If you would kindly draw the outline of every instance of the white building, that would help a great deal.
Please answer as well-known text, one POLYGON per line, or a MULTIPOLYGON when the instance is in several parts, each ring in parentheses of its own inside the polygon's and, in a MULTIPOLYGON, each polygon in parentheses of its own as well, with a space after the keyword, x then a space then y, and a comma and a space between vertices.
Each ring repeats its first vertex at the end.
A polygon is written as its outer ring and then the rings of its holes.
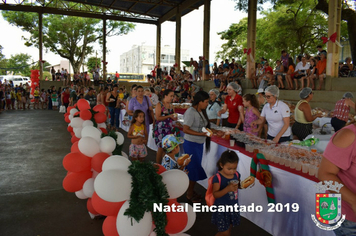
MULTIPOLYGON (((156 46, 140 45, 138 46, 133 44, 132 49, 120 55, 120 73, 133 73, 148 74, 152 71, 156 64, 156 46)), ((165 66, 168 72, 175 63, 175 48, 168 46, 170 45, 166 45, 161 48, 161 61, 160 66, 163 70, 165 66)), ((190 59, 189 54, 189 50, 181 49, 181 61, 189 61, 190 59)))

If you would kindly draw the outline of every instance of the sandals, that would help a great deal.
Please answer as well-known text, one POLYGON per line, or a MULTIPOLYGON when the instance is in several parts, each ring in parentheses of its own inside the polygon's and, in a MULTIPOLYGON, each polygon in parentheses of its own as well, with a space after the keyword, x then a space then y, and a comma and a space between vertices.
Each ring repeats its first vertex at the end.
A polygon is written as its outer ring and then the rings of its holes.
POLYGON ((198 203, 202 202, 203 197, 195 192, 194 192, 192 197, 190 198, 189 199, 186 195, 186 197, 188 201, 188 202, 193 203, 198 203))

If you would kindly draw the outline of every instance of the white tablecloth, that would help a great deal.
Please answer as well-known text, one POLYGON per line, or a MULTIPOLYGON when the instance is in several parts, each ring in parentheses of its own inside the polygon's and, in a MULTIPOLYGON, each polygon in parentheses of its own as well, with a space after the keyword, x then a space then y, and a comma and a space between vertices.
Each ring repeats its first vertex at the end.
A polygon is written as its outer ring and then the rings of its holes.
MULTIPOLYGON (((301 176, 270 166, 270 170, 273 176, 273 185, 276 199, 276 203, 288 204, 299 203, 299 212, 286 212, 286 208, 281 212, 268 212, 268 205, 265 187, 260 184, 257 180, 252 188, 239 190, 239 204, 247 206, 251 204, 263 206, 264 211, 259 213, 255 212, 241 213, 241 215, 251 221, 271 234, 275 236, 334 236, 334 233, 319 229, 311 219, 311 214, 315 214, 315 196, 316 190, 314 186, 316 183, 301 176)), ((216 163, 223 152, 227 150, 228 148, 211 141, 210 151, 207 154, 204 149, 202 165, 208 177, 214 175, 217 171, 216 163)), ((234 150, 239 155, 238 171, 241 175, 242 180, 250 175, 250 169, 251 157, 248 156, 238 151, 234 150)), ((154 150, 158 150, 151 135, 147 146, 154 150)), ((208 179, 197 182, 207 189, 208 183, 208 179)), ((181 130, 181 135, 184 136, 184 134, 181 130)), ((181 144, 181 151, 184 152, 181 144)))

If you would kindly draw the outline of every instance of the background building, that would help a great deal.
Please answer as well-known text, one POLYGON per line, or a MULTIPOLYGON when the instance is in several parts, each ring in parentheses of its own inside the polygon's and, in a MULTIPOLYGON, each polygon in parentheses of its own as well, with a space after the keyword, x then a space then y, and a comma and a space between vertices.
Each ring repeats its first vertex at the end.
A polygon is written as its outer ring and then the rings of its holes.
MULTIPOLYGON (((120 55, 120 73, 131 73, 150 74, 150 73, 157 63, 156 62, 156 46, 140 45, 134 45, 130 50, 120 55)), ((167 72, 175 63, 175 48, 168 46, 170 45, 166 45, 161 48, 161 61, 160 65, 162 69, 165 67, 167 68, 167 72)), ((189 50, 181 49, 181 61, 189 61, 190 59, 189 54, 189 50)))

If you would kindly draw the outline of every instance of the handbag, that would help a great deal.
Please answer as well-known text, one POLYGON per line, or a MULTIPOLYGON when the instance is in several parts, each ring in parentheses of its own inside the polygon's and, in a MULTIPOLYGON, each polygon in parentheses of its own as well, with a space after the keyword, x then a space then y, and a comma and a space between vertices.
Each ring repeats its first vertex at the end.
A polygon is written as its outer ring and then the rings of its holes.
POLYGON ((151 114, 149 108, 149 103, 147 97, 148 96, 144 96, 146 100, 148 108, 147 111, 149 124, 153 124, 153 117, 152 119, 151 114))
POLYGON ((61 105, 59 109, 59 113, 66 113, 66 109, 64 105, 61 105))

